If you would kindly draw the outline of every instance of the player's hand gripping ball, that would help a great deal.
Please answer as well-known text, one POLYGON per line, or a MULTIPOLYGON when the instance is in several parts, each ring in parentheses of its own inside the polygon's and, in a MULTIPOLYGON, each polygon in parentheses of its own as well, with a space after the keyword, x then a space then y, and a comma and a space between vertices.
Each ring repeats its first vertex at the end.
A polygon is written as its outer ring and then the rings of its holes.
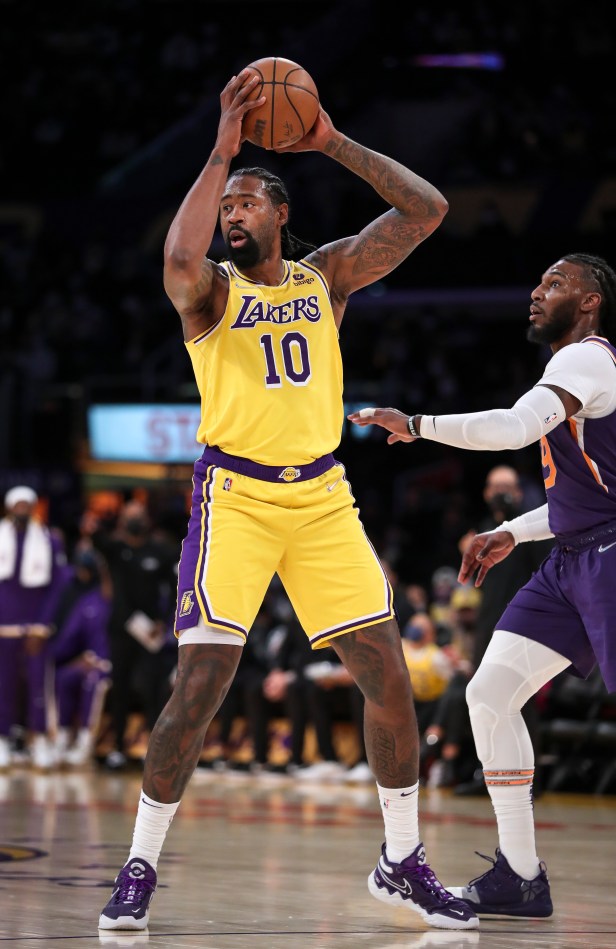
POLYGON ((249 64, 246 68, 261 79, 249 96, 248 101, 265 96, 267 100, 263 105, 248 112, 244 118, 242 130, 247 140, 266 149, 283 148, 300 140, 313 126, 319 112, 319 94, 315 83, 307 71, 297 63, 281 57, 266 57, 249 64))

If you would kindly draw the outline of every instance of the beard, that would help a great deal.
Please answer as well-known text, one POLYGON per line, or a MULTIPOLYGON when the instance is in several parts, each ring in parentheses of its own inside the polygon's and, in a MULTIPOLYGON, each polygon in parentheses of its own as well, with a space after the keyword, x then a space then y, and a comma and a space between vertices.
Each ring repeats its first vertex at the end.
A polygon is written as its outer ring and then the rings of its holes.
POLYGON ((576 301, 570 300, 561 303, 554 309, 550 317, 544 320, 542 325, 531 324, 527 330, 527 340, 539 344, 551 344, 559 341, 574 326, 577 307, 576 301))
POLYGON ((228 252, 228 256, 232 263, 241 269, 250 268, 255 266, 262 260, 259 246, 256 240, 249 234, 242 231, 246 238, 245 243, 238 247, 234 247, 226 240, 226 244, 228 252))

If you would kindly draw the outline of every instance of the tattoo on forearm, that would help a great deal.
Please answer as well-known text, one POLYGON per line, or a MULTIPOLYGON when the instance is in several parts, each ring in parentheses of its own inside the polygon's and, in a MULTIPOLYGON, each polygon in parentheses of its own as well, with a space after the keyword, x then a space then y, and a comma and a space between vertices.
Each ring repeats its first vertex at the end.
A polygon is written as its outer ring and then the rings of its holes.
POLYGON ((436 191, 430 183, 386 156, 378 154, 351 140, 332 140, 326 149, 326 154, 330 155, 370 183, 387 202, 398 208, 404 208, 405 214, 422 219, 429 220, 442 215, 435 203, 436 191))

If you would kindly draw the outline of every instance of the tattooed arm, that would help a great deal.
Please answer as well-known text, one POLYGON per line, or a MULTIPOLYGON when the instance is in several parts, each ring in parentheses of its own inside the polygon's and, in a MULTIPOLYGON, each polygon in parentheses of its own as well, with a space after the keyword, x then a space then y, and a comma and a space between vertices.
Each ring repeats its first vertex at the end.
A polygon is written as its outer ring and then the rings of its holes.
POLYGON ((435 186, 394 160, 356 143, 335 129, 328 114, 322 108, 315 124, 306 136, 294 145, 285 148, 280 152, 316 150, 330 156, 371 185, 391 208, 362 229, 359 234, 326 244, 308 258, 324 272, 329 282, 337 323, 341 320, 348 297, 353 292, 382 278, 392 271, 424 240, 439 226, 448 210, 448 202, 435 186))

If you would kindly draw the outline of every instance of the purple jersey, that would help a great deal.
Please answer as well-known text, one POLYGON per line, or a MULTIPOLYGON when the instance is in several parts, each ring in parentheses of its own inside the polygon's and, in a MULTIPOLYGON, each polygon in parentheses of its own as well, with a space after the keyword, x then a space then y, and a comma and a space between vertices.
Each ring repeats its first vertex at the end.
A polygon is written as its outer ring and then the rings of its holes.
MULTIPOLYGON (((616 522, 616 411, 599 418, 582 418, 578 416, 567 419, 541 440, 541 450, 544 478, 548 504, 549 527, 557 538, 582 533, 589 534, 591 529, 616 522)), ((616 348, 606 340, 598 337, 590 337, 583 341, 585 345, 598 345, 608 352, 614 361, 614 386, 616 386, 616 348)))
POLYGON ((557 384, 579 396, 584 406, 576 416, 561 423, 541 441, 550 528, 556 536, 556 544, 539 569, 510 601, 496 627, 513 632, 549 647, 570 661, 570 672, 586 678, 597 662, 608 691, 616 690, 616 639, 613 635, 613 620, 616 592, 614 581, 616 574, 616 410, 610 411, 616 386, 616 347, 599 337, 589 337, 580 344, 571 344, 564 360, 560 359, 560 376, 553 372, 545 376, 546 384, 557 384), (597 376, 587 360, 586 368, 575 380, 576 364, 583 362, 588 353, 580 354, 580 345, 599 346, 609 354, 611 362, 597 363, 597 376))

